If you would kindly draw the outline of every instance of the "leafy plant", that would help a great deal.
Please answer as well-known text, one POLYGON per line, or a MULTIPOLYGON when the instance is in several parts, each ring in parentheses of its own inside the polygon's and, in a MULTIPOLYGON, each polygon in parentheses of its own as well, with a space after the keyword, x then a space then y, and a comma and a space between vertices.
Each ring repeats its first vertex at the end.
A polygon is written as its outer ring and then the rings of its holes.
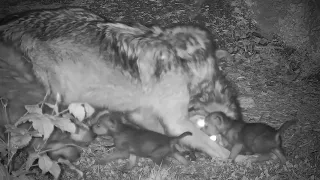
MULTIPOLYGON (((76 124, 70 120, 75 116, 78 120, 77 124, 94 113, 94 109, 88 104, 84 103, 74 103, 69 105, 68 109, 58 112, 58 105, 61 99, 58 94, 56 99, 57 99, 55 104, 46 103, 44 102, 33 105, 25 105, 26 113, 13 125, 9 124, 5 125, 6 130, 5 132, 7 136, 6 139, 1 139, 0 146, 1 159, 6 159, 6 163, 2 162, 0 165, 0 177, 4 177, 5 180, 13 179, 16 180, 20 180, 33 179, 26 175, 30 173, 30 168, 34 166, 39 166, 43 174, 48 172, 53 175, 56 180, 61 173, 61 169, 57 161, 50 159, 45 152, 57 150, 53 149, 45 150, 44 148, 55 127, 67 132, 72 133, 76 133, 76 124), (34 152, 28 154, 28 157, 26 161, 18 170, 12 170, 12 159, 19 149, 21 149, 29 145, 31 141, 34 137, 42 137, 43 139, 42 144, 38 144, 38 147, 34 147, 34 152), (19 125, 27 122, 31 122, 32 126, 28 129, 17 127, 19 125), (45 105, 52 109, 52 114, 43 113, 43 106, 45 105), (38 164, 33 165, 36 160, 38 160, 38 164)), ((8 117, 6 113, 7 101, 3 103, 5 99, 1 99, 2 104, 5 112, 6 117, 8 117)), ((6 122, 9 122, 8 118, 6 122)))

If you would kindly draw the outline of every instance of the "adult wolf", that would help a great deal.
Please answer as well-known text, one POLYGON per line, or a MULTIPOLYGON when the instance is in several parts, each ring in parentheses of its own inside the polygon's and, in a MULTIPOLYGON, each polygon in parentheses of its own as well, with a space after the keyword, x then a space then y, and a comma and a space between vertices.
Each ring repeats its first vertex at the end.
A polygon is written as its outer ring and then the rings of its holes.
POLYGON ((217 48, 211 39, 211 35, 206 30, 193 26, 176 26, 168 28, 153 27, 149 28, 138 24, 130 26, 122 23, 115 23, 109 22, 89 11, 77 8, 61 8, 63 9, 38 10, 11 17, 6 23, 0 26, 0 38, 2 43, 0 48, 13 48, 18 52, 23 53, 31 62, 34 74, 51 94, 61 93, 64 103, 79 102, 86 102, 96 107, 105 107, 117 111, 132 111, 135 123, 148 129, 162 133, 166 133, 172 136, 176 136, 188 131, 192 132, 193 136, 188 136, 182 139, 182 143, 201 150, 213 157, 228 158, 229 152, 212 141, 188 119, 188 108, 190 99, 205 94, 210 96, 209 100, 213 106, 215 111, 222 111, 232 118, 239 119, 241 115, 236 95, 217 66, 217 48))

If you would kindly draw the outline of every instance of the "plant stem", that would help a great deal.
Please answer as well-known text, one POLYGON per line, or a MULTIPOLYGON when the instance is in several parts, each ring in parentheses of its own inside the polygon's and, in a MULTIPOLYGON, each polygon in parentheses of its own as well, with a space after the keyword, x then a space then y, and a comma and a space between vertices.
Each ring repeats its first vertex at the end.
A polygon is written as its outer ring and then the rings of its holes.
POLYGON ((38 153, 40 155, 44 154, 45 153, 50 151, 54 151, 64 148, 68 146, 73 146, 78 148, 83 149, 83 148, 77 145, 73 144, 66 144, 63 146, 58 148, 50 149, 45 150, 38 153))

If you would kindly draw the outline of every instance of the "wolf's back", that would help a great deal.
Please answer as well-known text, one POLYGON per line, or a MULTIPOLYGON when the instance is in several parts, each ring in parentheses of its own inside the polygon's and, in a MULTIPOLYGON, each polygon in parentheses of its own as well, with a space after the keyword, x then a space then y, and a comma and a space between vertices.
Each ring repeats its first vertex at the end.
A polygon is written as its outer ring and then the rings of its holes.
MULTIPOLYGON (((76 101, 83 101, 99 106, 107 106, 110 101, 112 107, 121 107, 120 104, 128 104, 131 108, 138 101, 141 94, 140 82, 147 84, 154 79, 162 76, 162 73, 175 68, 179 64, 168 44, 164 43, 162 39, 156 38, 157 34, 152 34, 151 30, 143 26, 130 26, 120 23, 113 23, 107 22, 102 18, 89 11, 78 9, 62 9, 30 11, 12 18, 7 22, 0 26, 0 40, 4 47, 14 48, 15 51, 22 54, 32 67, 32 71, 37 78, 43 84, 45 88, 53 93, 59 92, 67 104, 76 101), (108 96, 102 101, 100 96, 104 97, 110 94, 114 96, 108 96), (131 95, 136 93, 136 97, 131 95), (121 98, 124 102, 118 100, 121 98)), ((5 54, 2 60, 16 68, 20 72, 28 72, 22 64, 26 63, 16 59, 12 62, 5 54)), ((28 73, 23 73, 26 78, 28 73)))
POLYGON ((44 39, 58 37, 66 35, 78 25, 77 23, 83 22, 98 21, 106 21, 103 18, 91 12, 81 8, 60 8, 58 9, 33 10, 15 14, 7 15, 4 19, 0 21, 0 32, 2 32, 2 38, 13 41, 18 40, 25 34, 27 34, 33 38, 38 38, 42 40, 41 37, 46 38, 44 39))

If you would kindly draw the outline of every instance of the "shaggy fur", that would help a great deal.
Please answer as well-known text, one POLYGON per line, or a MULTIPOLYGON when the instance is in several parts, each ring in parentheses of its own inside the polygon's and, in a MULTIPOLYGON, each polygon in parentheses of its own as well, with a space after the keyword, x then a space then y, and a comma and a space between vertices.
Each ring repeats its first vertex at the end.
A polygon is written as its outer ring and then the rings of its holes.
POLYGON ((96 15, 88 11, 71 8, 34 11, 18 16, 0 27, 0 38, 3 43, 12 45, 17 51, 21 52, 30 59, 36 76, 46 88, 54 94, 59 92, 66 104, 73 102, 86 102, 96 107, 106 107, 111 110, 122 111, 134 111, 134 123, 152 130, 162 133, 166 130, 168 135, 177 136, 189 130, 193 135, 180 139, 184 144, 201 150, 213 157, 228 158, 229 152, 212 141, 188 119, 188 108, 190 98, 199 97, 204 94, 208 94, 218 110, 225 112, 236 119, 239 113, 236 100, 230 100, 229 87, 224 83, 225 79, 217 66, 217 60, 216 56, 217 48, 211 40, 210 33, 198 27, 190 26, 177 26, 164 29, 157 27, 148 28, 141 25, 130 26, 125 24, 108 22, 96 15), (144 118, 149 116, 155 119, 144 118))

